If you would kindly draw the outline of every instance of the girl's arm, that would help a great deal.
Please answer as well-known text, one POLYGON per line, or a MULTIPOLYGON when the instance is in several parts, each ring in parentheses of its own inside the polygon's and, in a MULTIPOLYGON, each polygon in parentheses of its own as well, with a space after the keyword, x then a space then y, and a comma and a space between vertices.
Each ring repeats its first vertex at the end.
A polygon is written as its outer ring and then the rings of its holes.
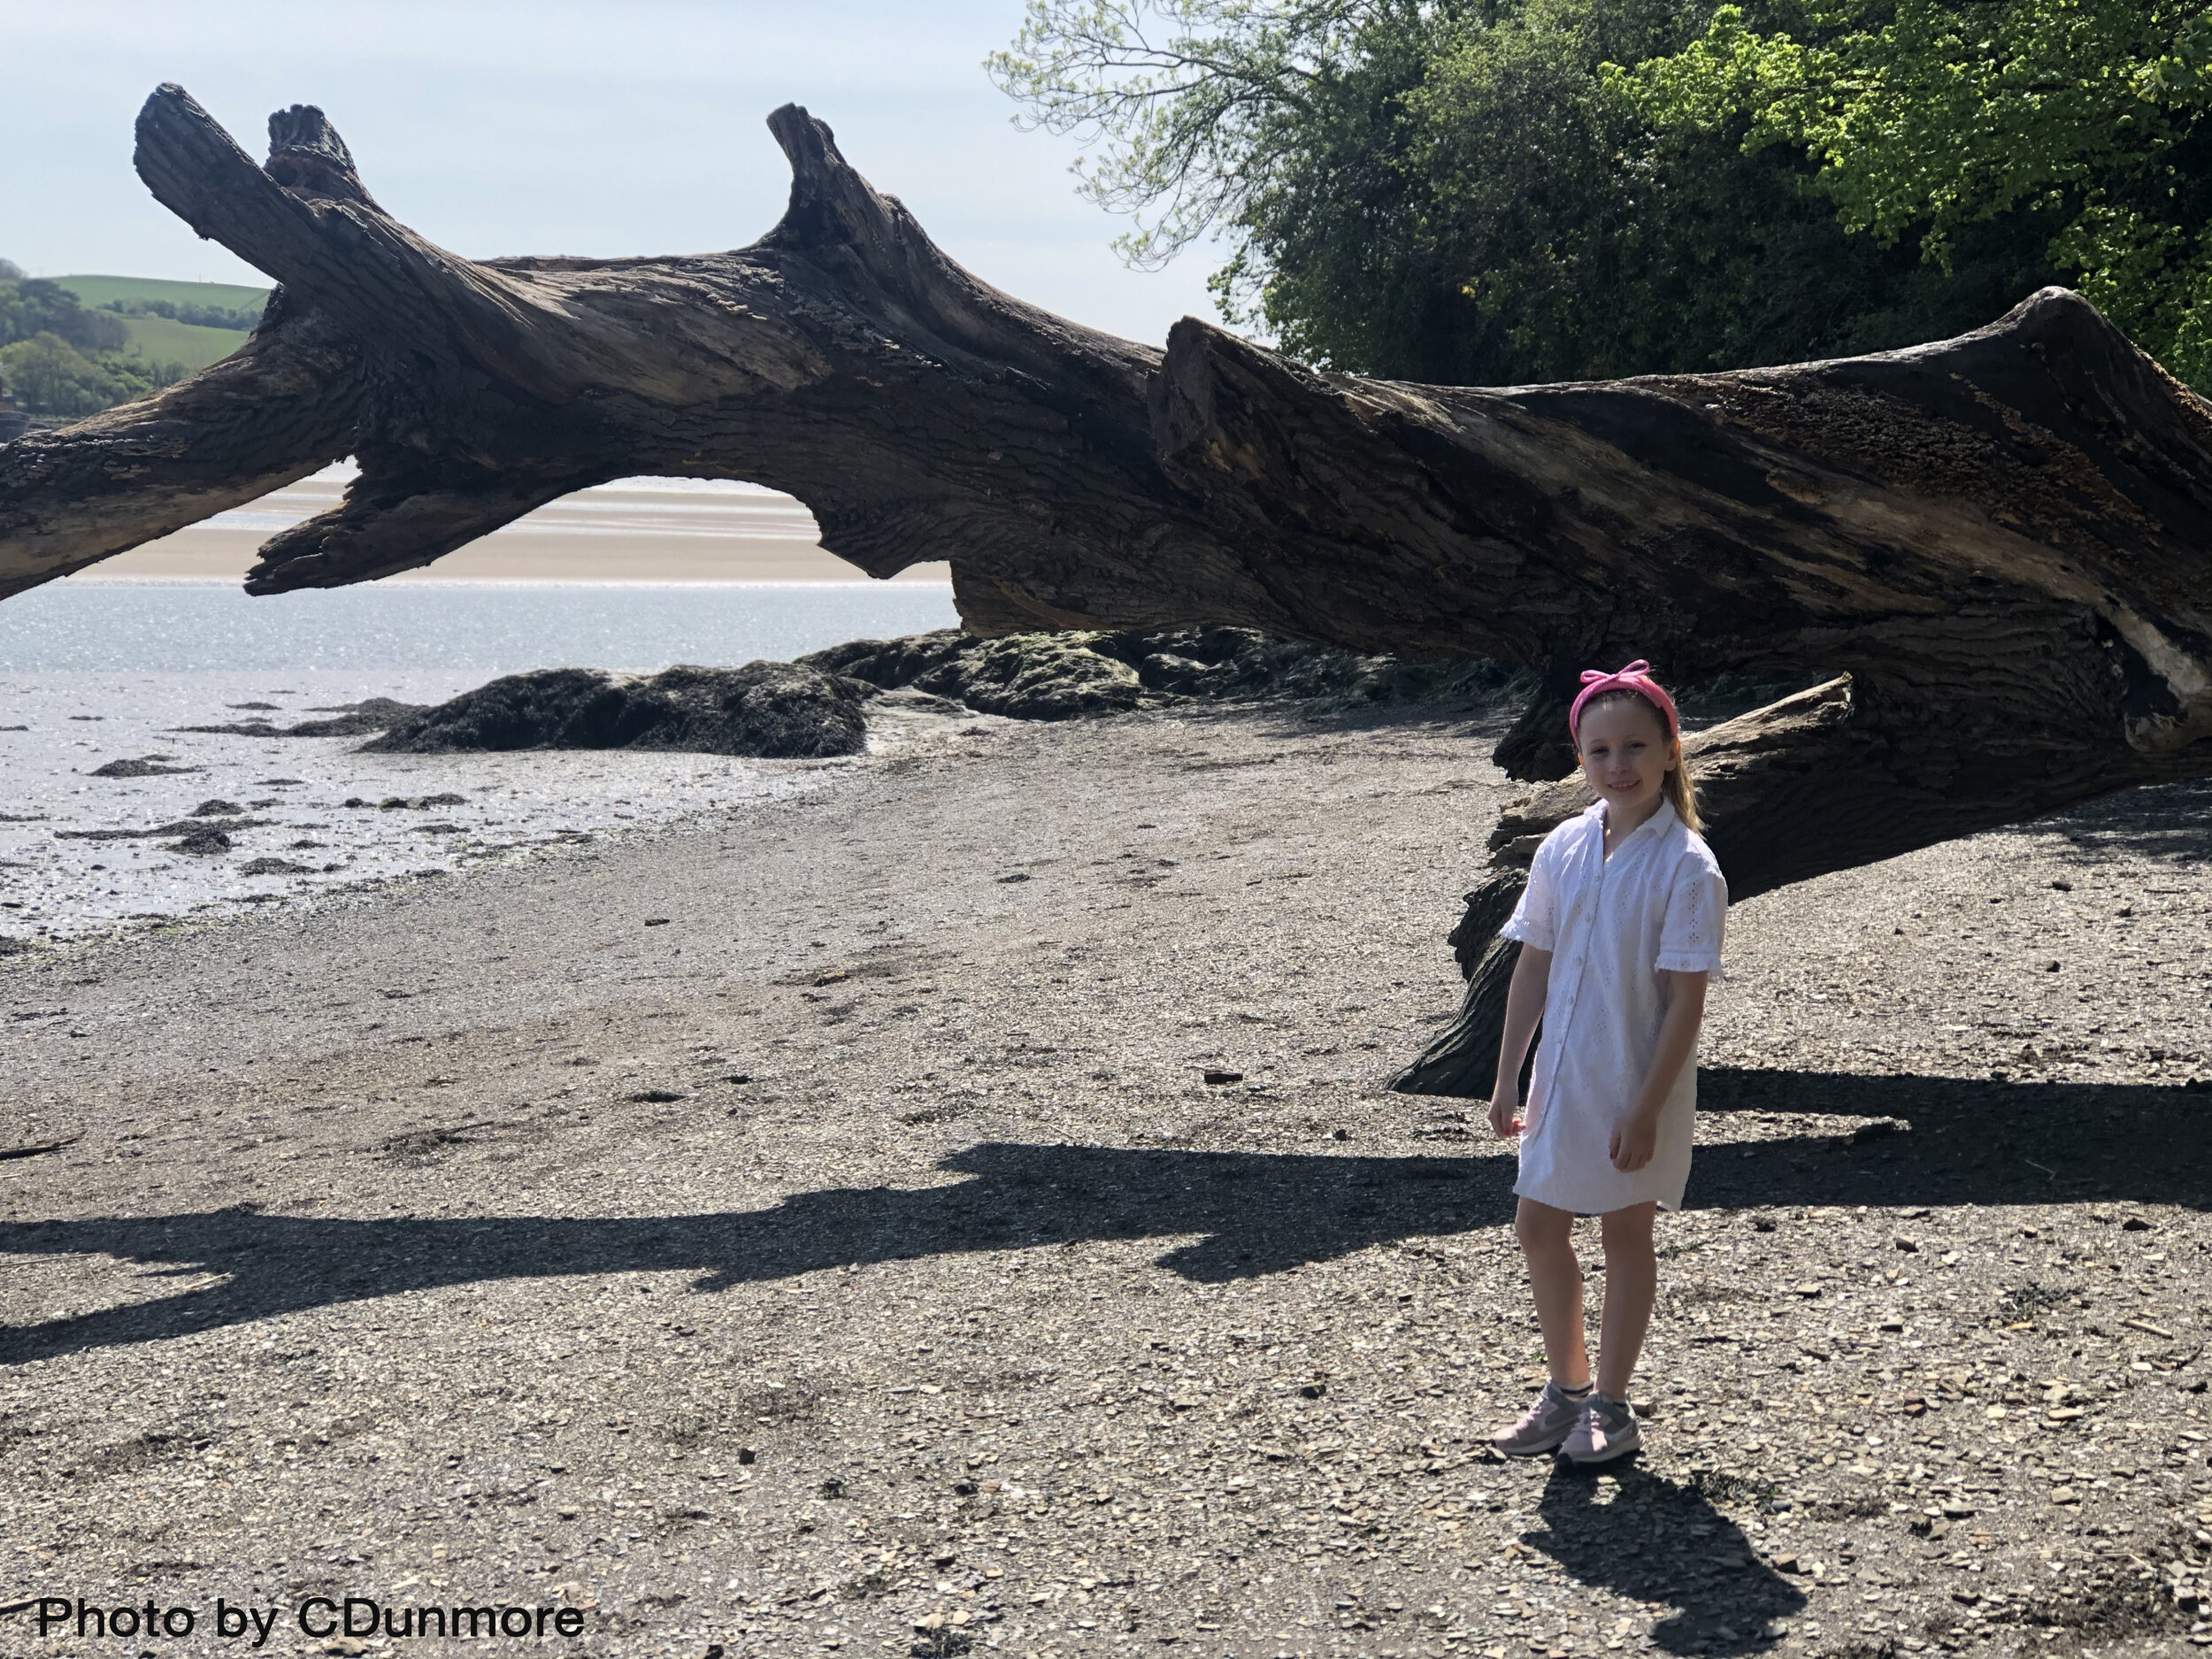
POLYGON ((1658 975, 1668 997, 1655 1050, 1635 1101, 1617 1125, 1611 1137, 1610 1157, 1617 1170, 1629 1173, 1645 1167, 1653 1156, 1660 1115, 1694 1048, 1706 999, 1709 974, 1661 970, 1658 975))
POLYGON ((1502 1139, 1523 1128, 1518 1087, 1521 1067, 1545 1006, 1553 953, 1523 944, 1509 984, 1502 1039, 1488 1118, 1494 1131, 1502 1139))

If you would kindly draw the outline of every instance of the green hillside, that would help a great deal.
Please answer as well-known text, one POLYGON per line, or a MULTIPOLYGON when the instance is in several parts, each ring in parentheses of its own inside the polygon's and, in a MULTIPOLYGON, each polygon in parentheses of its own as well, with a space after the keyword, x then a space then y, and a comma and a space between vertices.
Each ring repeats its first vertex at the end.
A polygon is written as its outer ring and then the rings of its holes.
POLYGON ((97 275, 66 275, 50 279, 75 295, 86 307, 99 308, 119 300, 127 303, 157 300, 178 305, 207 305, 257 311, 266 303, 270 289, 237 285, 188 282, 157 279, 97 275))
POLYGON ((164 318, 148 316, 120 319, 129 334, 129 349, 150 363, 179 362, 187 372, 196 372, 240 349, 250 336, 247 333, 186 324, 164 318))
POLYGON ((86 307, 104 311, 119 303, 129 338, 126 349, 149 365, 177 364, 187 373, 196 372, 231 354, 245 342, 249 331, 218 326, 227 319, 204 311, 257 317, 267 300, 268 290, 231 284, 196 283, 158 279, 74 274, 51 280, 86 307))

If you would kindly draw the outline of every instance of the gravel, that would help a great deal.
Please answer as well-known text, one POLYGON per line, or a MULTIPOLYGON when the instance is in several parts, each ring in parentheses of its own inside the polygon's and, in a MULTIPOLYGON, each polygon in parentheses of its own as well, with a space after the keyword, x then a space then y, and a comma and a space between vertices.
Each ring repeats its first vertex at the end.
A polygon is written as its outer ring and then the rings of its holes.
MULTIPOLYGON (((15 1597, 197 1609, 198 1632, 106 1646, 165 1656, 246 1650, 211 1633, 217 1597, 281 1613, 265 1653, 357 1651, 298 1630, 306 1598, 582 1610, 579 1650, 613 1655, 1005 1654, 2181 1653, 2205 1645, 2208 1469, 2207 787, 2177 785, 1773 894, 1739 910, 1709 1032, 1693 1209, 1662 1221, 1663 1300, 1642 1377, 1647 1448, 1634 1467, 1590 1478, 1493 1459, 1483 1441, 1538 1381, 1539 1347, 1508 1225, 1511 1161, 1461 1102, 1389 1094, 1381 1085, 1457 1001, 1446 933, 1508 785, 1486 760, 1497 726, 1400 712, 1302 719, 1279 709, 1146 713, 1050 728, 1005 724, 856 764, 813 790, 429 881, 0 960, 8 1082, 0 1126, 0 1559, 15 1597)), ((7 1653, 94 1651, 34 1627, 32 1606, 0 1624, 7 1653)))

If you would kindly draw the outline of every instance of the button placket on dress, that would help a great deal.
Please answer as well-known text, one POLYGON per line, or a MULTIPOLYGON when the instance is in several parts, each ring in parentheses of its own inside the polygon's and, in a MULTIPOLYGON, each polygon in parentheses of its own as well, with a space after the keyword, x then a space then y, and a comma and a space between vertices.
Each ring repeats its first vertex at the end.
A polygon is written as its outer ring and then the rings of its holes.
MULTIPOLYGON (((1562 939, 1575 941, 1564 964, 1570 976, 1556 1041, 1563 1047, 1570 1038, 1590 965, 1593 943, 1600 937, 1609 889, 1619 884, 1608 881, 1617 864, 1624 869, 1632 849, 1655 829, 1665 814, 1654 812, 1607 856, 1604 849, 1606 813, 1601 813, 1596 821, 1596 833, 1582 855, 1597 862, 1594 879, 1587 883, 1583 903, 1578 904, 1567 926, 1561 928, 1562 939), (1586 910, 1587 925, 1571 933, 1586 910)), ((1547 1087, 1533 1124, 1524 1127, 1524 1141, 1540 1128, 1548 1114, 1553 1087, 1547 1087)), ((1555 1083, 1555 1064, 1547 1082, 1555 1083)), ((1548 1033, 1541 1041, 1554 1041, 1548 1033)))
MULTIPOLYGON (((1559 940, 1569 947, 1563 962, 1555 960, 1555 972, 1563 965, 1569 979, 1555 1038, 1547 1030, 1540 1042, 1566 1044, 1578 1004, 1590 956, 1589 943, 1595 936, 1602 908, 1605 859, 1602 856, 1602 823, 1595 848, 1600 864, 1594 887, 1579 881, 1573 883, 1577 899, 1559 929, 1559 940)), ((1537 1103, 1534 1121, 1524 1126, 1524 1142, 1540 1131, 1549 1112, 1555 1066, 1555 1063, 1545 1068, 1543 1096, 1537 1103)), ((1586 860, 1592 854, 1586 847, 1580 855, 1586 860)))

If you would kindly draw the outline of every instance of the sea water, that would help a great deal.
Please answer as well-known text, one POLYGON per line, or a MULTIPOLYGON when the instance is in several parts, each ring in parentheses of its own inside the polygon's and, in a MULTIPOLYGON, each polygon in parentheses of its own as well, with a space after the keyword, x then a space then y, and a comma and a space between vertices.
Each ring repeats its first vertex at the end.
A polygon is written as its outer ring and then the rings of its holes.
POLYGON ((573 583, 444 581, 410 586, 372 584, 253 598, 232 580, 136 580, 50 582, 0 603, 0 672, 419 672, 488 676, 542 667, 572 666, 648 672, 680 663, 725 667, 758 659, 784 660, 854 638, 886 638, 958 625, 949 586, 926 583, 573 583))

